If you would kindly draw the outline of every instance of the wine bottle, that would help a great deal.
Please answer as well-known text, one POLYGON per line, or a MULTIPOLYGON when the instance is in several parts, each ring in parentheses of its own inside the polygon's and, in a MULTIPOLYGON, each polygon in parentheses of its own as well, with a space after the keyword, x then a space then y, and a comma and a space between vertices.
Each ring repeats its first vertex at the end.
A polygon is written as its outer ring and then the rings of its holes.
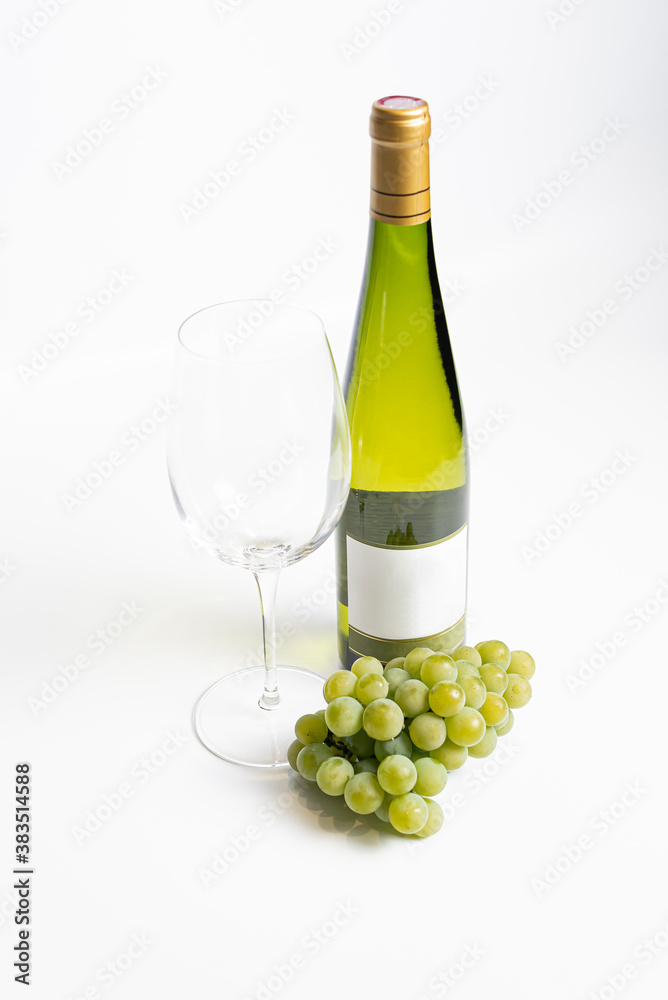
POLYGON ((348 503, 337 534, 339 653, 344 668, 360 655, 373 655, 385 663, 421 644, 436 650, 452 650, 464 641, 467 571, 468 457, 465 424, 434 257, 430 216, 429 153, 430 116, 426 101, 397 95, 374 102, 369 126, 372 139, 370 225, 366 264, 346 379, 346 403, 352 442, 352 479, 348 503))

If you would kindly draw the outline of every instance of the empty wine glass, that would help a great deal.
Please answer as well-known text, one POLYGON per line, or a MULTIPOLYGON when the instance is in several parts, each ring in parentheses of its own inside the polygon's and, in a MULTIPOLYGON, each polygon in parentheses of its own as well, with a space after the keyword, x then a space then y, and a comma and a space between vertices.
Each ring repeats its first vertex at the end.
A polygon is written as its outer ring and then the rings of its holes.
POLYGON ((171 486, 178 511, 193 539, 222 561, 251 571, 260 593, 265 666, 243 668, 223 677, 203 694, 195 709, 194 726, 203 744, 219 757, 237 763, 265 767, 285 765, 296 718, 316 706, 323 681, 318 673, 291 666, 275 665, 275 595, 280 570, 316 550, 332 532, 343 512, 350 485, 350 444, 345 409, 330 348, 321 320, 312 311, 267 300, 243 300, 210 306, 193 314, 179 328, 175 370, 176 411, 168 426, 168 463, 171 486))

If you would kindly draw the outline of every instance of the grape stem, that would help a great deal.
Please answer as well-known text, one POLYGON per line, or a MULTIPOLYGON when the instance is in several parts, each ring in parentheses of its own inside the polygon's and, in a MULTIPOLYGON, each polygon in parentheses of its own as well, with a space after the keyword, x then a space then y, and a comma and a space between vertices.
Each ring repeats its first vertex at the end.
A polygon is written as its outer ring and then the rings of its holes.
POLYGON ((351 761, 357 762, 357 757, 345 742, 336 737, 329 731, 327 736, 323 742, 336 750, 338 755, 342 756, 351 761))

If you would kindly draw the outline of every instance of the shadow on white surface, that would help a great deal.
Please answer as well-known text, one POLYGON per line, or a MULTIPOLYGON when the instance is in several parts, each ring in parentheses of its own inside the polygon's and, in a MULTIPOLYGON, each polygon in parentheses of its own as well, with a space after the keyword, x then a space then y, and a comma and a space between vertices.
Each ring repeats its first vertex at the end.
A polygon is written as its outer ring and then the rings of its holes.
POLYGON ((373 814, 369 816, 358 816, 349 809, 341 796, 334 797, 325 795, 316 784, 303 780, 293 773, 289 780, 289 787, 296 797, 300 809, 294 812, 304 818, 305 825, 317 825, 321 830, 338 836, 342 834, 351 839, 366 846, 375 847, 384 838, 397 840, 399 836, 395 834, 373 814))

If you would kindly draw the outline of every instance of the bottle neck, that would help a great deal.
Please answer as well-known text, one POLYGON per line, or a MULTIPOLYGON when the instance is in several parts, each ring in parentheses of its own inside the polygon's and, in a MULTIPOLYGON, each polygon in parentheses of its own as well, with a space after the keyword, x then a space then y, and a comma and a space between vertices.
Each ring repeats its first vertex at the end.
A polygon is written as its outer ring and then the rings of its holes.
POLYGON ((427 140, 416 143, 385 141, 373 138, 372 142, 370 212, 372 218, 383 223, 399 226, 413 226, 427 222, 430 218, 429 146, 427 140))
POLYGON ((383 284, 385 295, 394 300, 397 295, 406 296, 408 300, 414 299, 416 284, 430 281, 433 262, 433 245, 430 220, 405 224, 388 223, 375 218, 371 212, 367 253, 367 272, 383 284))
POLYGON ((449 338, 434 260, 431 222, 405 225, 390 224, 371 218, 365 275, 345 385, 353 458, 352 489, 392 493, 456 489, 466 484, 466 448, 463 442, 463 420, 449 338))

